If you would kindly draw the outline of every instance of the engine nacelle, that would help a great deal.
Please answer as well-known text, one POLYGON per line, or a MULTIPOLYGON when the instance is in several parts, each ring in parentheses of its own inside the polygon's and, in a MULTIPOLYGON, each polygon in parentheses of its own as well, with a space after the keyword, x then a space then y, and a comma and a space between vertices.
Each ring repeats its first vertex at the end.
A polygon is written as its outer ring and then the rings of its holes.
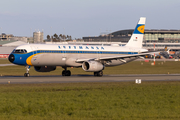
POLYGON ((56 66, 34 66, 34 69, 38 72, 48 72, 56 70, 56 66))
POLYGON ((84 63, 83 61, 82 67, 84 71, 92 72, 96 72, 100 71, 104 69, 104 65, 99 62, 95 61, 85 61, 84 63))

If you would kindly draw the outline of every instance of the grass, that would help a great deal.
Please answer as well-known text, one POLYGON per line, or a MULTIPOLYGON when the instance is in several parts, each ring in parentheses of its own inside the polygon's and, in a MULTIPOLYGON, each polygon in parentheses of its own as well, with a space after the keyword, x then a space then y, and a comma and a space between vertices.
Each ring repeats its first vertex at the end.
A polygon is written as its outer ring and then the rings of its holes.
POLYGON ((10 64, 12 62, 7 61, 9 60, 5 58, 0 58, 0 64, 10 64))
POLYGON ((98 120, 107 120, 111 119, 128 120, 152 120, 156 119, 161 120, 176 120, 180 119, 180 100, 179 102, 180 94, 180 82, 143 82, 142 84, 138 85, 131 82, 121 82, 117 83, 80 83, 48 84, 42 84, 10 85, 12 84, 4 85, 0 85, 0 118, 3 119, 31 120, 29 119, 38 120, 60 119, 77 120, 85 120, 89 119, 98 120))
MULTIPOLYGON (((3 120, 33 120, 63 120, 61 119, 68 120, 107 120, 111 119, 116 120, 152 120, 156 119, 161 120, 180 120, 180 82, 170 81, 168 82, 144 82, 141 84, 134 84, 134 82, 94 83, 72 83, 50 84, 0 84, 0 119, 3 120)), ((156 66, 151 66, 151 62, 145 62, 135 61, 130 63, 119 66, 113 67, 108 67, 104 69, 104 74, 169 74, 179 74, 180 72, 179 68, 180 62, 156 62, 156 66)), ((22 77, 25 71, 25 67, 21 66, 7 66, 5 67, 0 67, 0 75, 5 76, 15 75, 19 76, 20 74, 22 77)), ((61 67, 57 67, 57 70, 47 73, 42 73, 36 72, 32 67, 30 70, 30 75, 60 75, 63 69, 61 67)), ((79 74, 93 74, 91 73, 85 72, 80 68, 69 68, 74 75, 79 74)), ((8 64, 8 61, 5 59, 0 59, 0 64, 8 64)))
MULTIPOLYGON (((147 62, 135 61, 123 65, 112 67, 106 67, 104 71, 103 71, 105 75, 110 74, 179 74, 180 72, 179 65, 180 67, 180 61, 175 61, 177 62, 171 61, 164 62, 160 61, 157 61, 155 66, 152 66, 151 63, 153 62, 147 62)), ((6 66, 4 67, 0 67, 0 75, 4 76, 8 76, 13 75, 23 76, 26 71, 24 66, 6 66)), ((36 72, 32 66, 30 70, 30 75, 61 75, 62 70, 64 70, 60 67, 57 67, 57 69, 55 71, 42 73, 40 72, 36 72)), ((93 74, 92 72, 86 72, 81 68, 69 68, 67 69, 71 70, 72 75, 76 75, 81 74, 81 75, 86 74, 94 75, 93 74)), ((0 58, 0 64, 4 63, 2 64, 8 63, 8 61, 6 59, 2 60, 0 58)))

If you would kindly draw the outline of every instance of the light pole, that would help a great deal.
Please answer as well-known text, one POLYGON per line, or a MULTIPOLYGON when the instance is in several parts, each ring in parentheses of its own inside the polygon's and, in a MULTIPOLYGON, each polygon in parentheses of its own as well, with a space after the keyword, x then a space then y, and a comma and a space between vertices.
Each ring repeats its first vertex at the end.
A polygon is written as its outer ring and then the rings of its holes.
POLYGON ((111 29, 110 31, 110 44, 111 42, 111 29))
POLYGON ((30 28, 30 34, 29 41, 27 42, 31 42, 31 36, 32 28, 30 28))
POLYGON ((1 42, 2 40, 2 26, 1 28, 1 42))
POLYGON ((50 36, 51 38, 50 37, 51 41, 52 43, 52 25, 51 28, 51 34, 50 36))
POLYGON ((64 37, 63 38, 64 40, 62 41, 65 41, 65 28, 63 28, 64 37))
POLYGON ((108 30, 106 30, 106 44, 108 41, 108 30))

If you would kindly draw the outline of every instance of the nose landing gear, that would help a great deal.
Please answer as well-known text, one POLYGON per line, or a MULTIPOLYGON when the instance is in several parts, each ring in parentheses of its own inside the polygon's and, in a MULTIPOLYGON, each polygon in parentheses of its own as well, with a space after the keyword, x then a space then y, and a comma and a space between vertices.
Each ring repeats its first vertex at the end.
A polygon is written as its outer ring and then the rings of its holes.
POLYGON ((30 66, 28 66, 24 67, 26 68, 26 73, 24 73, 24 77, 29 77, 30 76, 29 72, 30 68, 30 66))

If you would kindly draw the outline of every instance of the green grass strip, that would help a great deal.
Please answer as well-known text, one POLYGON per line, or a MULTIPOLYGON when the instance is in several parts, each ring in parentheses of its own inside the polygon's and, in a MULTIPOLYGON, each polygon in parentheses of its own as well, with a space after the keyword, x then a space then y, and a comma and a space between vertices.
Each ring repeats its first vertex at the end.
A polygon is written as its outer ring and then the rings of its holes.
MULTIPOLYGON (((123 65, 111 67, 105 67, 105 69, 103 71, 105 75, 120 74, 180 74, 180 61, 169 61, 165 62, 161 61, 156 62, 156 65, 154 66, 150 64, 154 62, 134 61, 123 65)), ((3 67, 0 67, 0 76, 5 76, 18 75, 23 76, 26 71, 25 66, 7 66, 3 67)), ((31 76, 32 75, 61 75, 62 70, 64 70, 60 67, 57 67, 57 69, 55 71, 42 73, 40 72, 36 72, 34 69, 34 67, 31 67, 29 72, 31 76)), ((79 68, 69 68, 67 69, 71 70, 72 75, 77 75, 82 74, 80 75, 88 74, 93 75, 93 72, 85 72, 81 67, 79 68)))
POLYGON ((52 84, 14 84, 0 85, 0 118, 2 119, 33 120, 47 120, 51 119, 56 120, 56 119, 79 120, 85 120, 89 119, 98 120, 107 120, 112 119, 117 120, 152 120, 156 119, 161 120, 176 120, 180 119, 180 82, 175 82, 144 82, 141 84, 136 84, 133 82, 102 83, 74 83, 52 84))

